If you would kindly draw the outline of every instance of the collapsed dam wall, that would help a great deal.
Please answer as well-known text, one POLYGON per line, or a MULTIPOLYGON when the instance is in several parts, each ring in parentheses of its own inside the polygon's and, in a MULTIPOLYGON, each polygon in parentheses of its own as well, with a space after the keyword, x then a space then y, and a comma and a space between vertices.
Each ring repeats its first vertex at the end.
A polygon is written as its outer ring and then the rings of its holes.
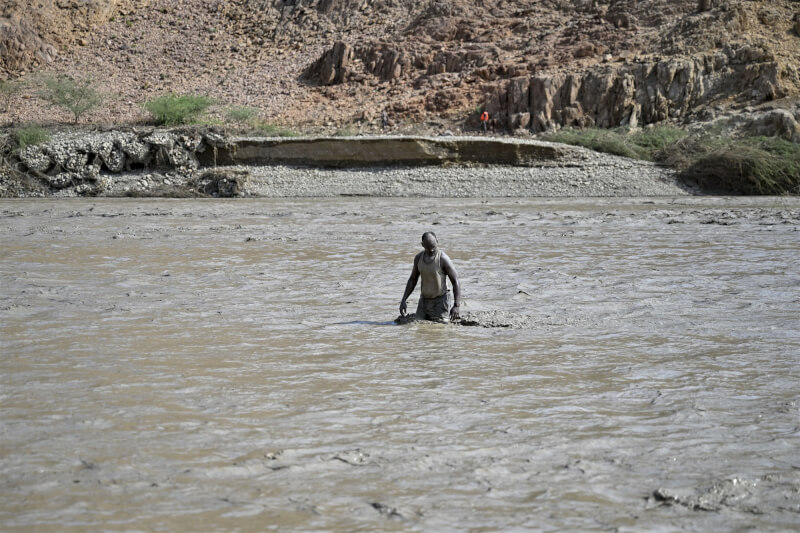
MULTIPOLYGON (((42 194, 99 195, 108 193, 124 175, 150 169, 179 176, 177 180, 202 194, 221 195, 236 195, 238 175, 201 171, 237 165, 342 168, 461 165, 481 164, 525 167, 566 161, 579 150, 574 147, 530 140, 457 137, 361 137, 341 138, 319 137, 289 138, 231 138, 212 130, 152 130, 58 134, 46 143, 28 146, 18 152, 16 170, 37 184, 42 194)), ((12 178, 0 176, 7 184, 12 178)))
POLYGON ((570 151, 569 147, 544 142, 480 138, 448 137, 363 137, 337 138, 322 137, 315 138, 279 139, 247 138, 233 139, 228 145, 211 152, 206 151, 200 157, 200 162, 207 166, 215 164, 294 164, 330 167, 358 167, 380 165, 431 165, 469 163, 527 166, 540 162, 562 158, 570 151))

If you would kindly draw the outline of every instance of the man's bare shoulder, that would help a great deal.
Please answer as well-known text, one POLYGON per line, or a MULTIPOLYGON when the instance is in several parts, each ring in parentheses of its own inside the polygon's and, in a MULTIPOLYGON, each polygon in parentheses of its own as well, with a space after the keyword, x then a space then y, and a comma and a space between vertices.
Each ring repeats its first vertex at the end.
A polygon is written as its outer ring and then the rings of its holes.
POLYGON ((441 267, 444 271, 450 273, 455 276, 456 274, 455 266, 453 264, 450 258, 442 251, 440 261, 441 267))

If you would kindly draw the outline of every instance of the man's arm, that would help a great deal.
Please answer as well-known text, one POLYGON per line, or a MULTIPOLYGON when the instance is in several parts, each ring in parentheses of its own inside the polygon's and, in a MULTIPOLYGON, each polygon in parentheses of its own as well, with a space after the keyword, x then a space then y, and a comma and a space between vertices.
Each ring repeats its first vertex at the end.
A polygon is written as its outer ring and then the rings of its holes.
POLYGON ((453 265, 448 256, 443 255, 441 265, 443 270, 450 280, 453 288, 454 300, 454 304, 451 310, 450 315, 451 320, 458 320, 460 317, 460 309, 461 291, 457 273, 453 265))
POLYGON ((406 288, 400 304, 400 312, 401 316, 405 316, 407 313, 407 306, 406 299, 411 295, 415 288, 419 278, 419 271, 417 266, 417 262, 419 258, 419 253, 414 260, 412 272, 407 282, 406 288))

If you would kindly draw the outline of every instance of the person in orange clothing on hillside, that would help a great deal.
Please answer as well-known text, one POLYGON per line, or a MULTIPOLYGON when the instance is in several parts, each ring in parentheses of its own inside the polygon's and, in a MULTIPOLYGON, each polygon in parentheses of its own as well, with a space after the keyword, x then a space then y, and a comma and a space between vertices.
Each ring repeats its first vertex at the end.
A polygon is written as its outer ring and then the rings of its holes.
POLYGON ((489 114, 488 112, 484 110, 480 116, 480 120, 482 124, 484 132, 488 131, 489 114))

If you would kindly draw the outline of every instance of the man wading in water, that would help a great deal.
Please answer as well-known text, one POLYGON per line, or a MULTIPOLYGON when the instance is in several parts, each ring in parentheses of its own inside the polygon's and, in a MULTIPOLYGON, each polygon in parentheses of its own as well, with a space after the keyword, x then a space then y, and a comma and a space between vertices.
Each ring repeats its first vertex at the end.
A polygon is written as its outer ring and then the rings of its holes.
POLYGON ((416 318, 441 322, 459 320, 460 292, 460 287, 456 271, 449 257, 439 249, 436 237, 433 232, 427 232, 422 235, 422 245, 425 250, 415 256, 412 272, 408 280, 403 298, 400 304, 400 315, 404 317, 407 313, 407 299, 415 289, 418 279, 422 277, 421 295, 416 312, 416 318), (449 307, 450 292, 447 288, 446 277, 449 278, 453 289, 454 301, 452 308, 449 307))

